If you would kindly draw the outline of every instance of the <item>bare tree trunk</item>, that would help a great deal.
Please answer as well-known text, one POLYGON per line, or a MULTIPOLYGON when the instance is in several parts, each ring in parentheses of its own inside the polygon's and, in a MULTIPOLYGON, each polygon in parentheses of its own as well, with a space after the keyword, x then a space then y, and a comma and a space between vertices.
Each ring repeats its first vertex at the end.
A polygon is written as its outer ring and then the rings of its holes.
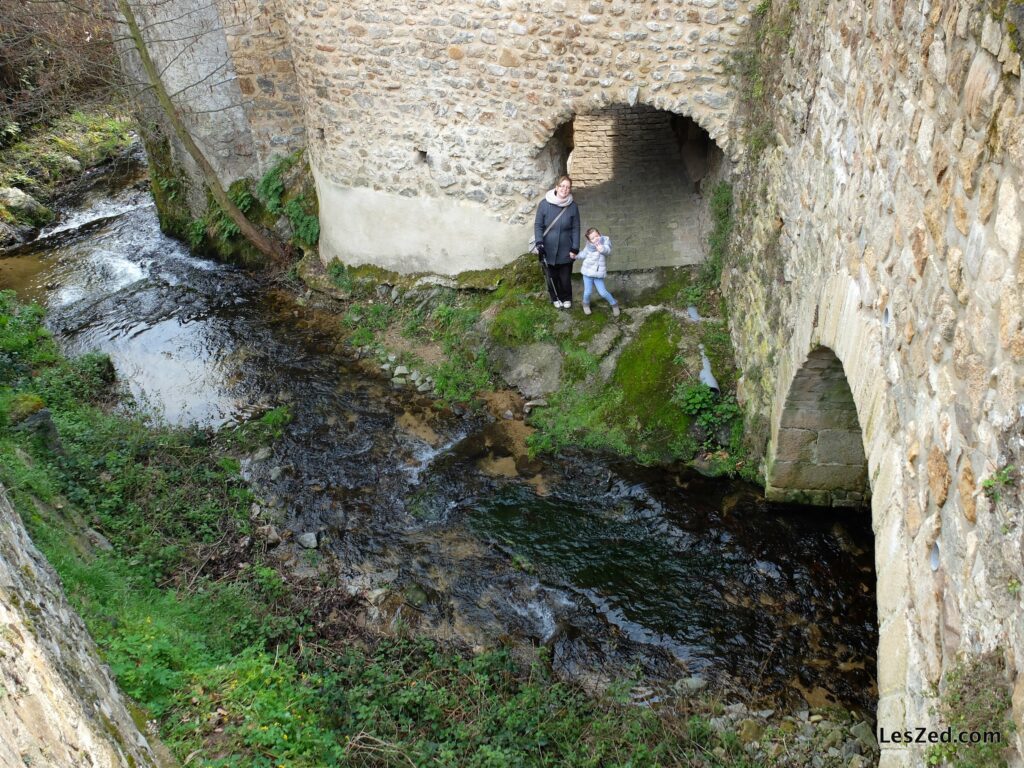
POLYGON ((175 134, 200 168, 206 183, 219 206, 238 227, 243 236, 258 250, 269 258, 279 261, 285 259, 285 249, 280 241, 262 232, 232 201, 221 184, 214 169, 194 140, 181 118, 166 89, 155 64, 150 56, 144 37, 128 0, 117 0, 118 9, 128 25, 130 36, 138 53, 150 84, 162 109, 169 119, 175 134))

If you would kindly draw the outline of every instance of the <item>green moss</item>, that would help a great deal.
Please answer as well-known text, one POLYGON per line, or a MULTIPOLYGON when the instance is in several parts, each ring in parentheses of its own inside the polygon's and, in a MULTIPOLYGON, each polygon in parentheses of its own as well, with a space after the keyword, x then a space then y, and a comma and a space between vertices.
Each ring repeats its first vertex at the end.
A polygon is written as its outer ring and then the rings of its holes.
POLYGON ((694 302, 690 300, 695 298, 696 294, 690 290, 694 283, 694 277, 692 268, 688 267, 665 269, 660 276, 659 286, 649 299, 651 303, 684 306, 694 302))
POLYGON ((775 2, 763 0, 754 9, 747 46, 737 47, 733 57, 733 71, 739 82, 739 107, 744 120, 745 141, 750 159, 755 161, 764 151, 778 141, 773 121, 774 109, 772 96, 781 68, 779 63, 790 49, 789 41, 793 34, 798 3, 792 2, 775 2))
POLYGON ((601 360, 582 347, 567 343, 563 347, 563 376, 566 384, 571 386, 577 383, 590 380, 596 375, 601 360))
POLYGON ((6 408, 8 422, 13 425, 22 422, 32 414, 44 408, 46 404, 38 394, 22 392, 15 395, 11 398, 6 408))
POLYGON ((348 266, 347 268, 353 280, 371 282, 375 284, 380 284, 385 283, 391 285, 409 284, 416 278, 406 275, 404 276, 394 271, 370 264, 362 264, 364 265, 348 266))
POLYGON ((175 166, 172 159, 169 141, 155 125, 151 125, 141 132, 149 163, 150 189, 154 199, 161 231, 170 236, 190 243, 195 235, 195 227, 186 200, 187 181, 181 169, 175 166))
POLYGON ((508 272, 502 268, 480 270, 472 270, 460 273, 454 277, 460 288, 470 290, 492 291, 497 289, 502 280, 506 278, 508 272))
POLYGON ((499 268, 466 273, 457 277, 461 285, 471 289, 493 291, 493 301, 499 301, 507 298, 546 290, 544 275, 537 256, 533 254, 524 254, 512 262, 499 268))
POLYGON ((671 402, 671 395, 680 372, 676 359, 681 332, 678 321, 667 312, 658 312, 648 317, 631 343, 624 349, 617 362, 612 381, 623 393, 620 419, 633 426, 642 441, 642 452, 670 457, 669 445, 677 438, 686 433, 691 419, 671 402))
POLYGON ((586 345, 608 325, 612 318, 610 314, 606 312, 593 312, 590 316, 585 316, 572 324, 573 339, 579 344, 586 345))
POLYGON ((78 178, 83 170, 106 162, 119 154, 130 145, 133 139, 134 122, 112 110, 99 108, 89 111, 75 112, 62 118, 36 126, 13 143, 0 149, 0 186, 14 186, 25 190, 44 203, 51 201, 67 183, 78 178))

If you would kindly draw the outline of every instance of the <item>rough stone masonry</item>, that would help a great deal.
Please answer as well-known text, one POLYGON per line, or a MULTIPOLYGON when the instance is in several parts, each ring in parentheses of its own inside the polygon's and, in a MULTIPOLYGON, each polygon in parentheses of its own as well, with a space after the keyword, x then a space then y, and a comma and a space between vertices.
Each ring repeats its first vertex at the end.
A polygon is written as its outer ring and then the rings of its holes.
MULTIPOLYGON (((768 424, 767 477, 769 496, 841 503, 869 491, 875 536, 879 627, 879 723, 889 728, 929 725, 933 719, 931 691, 961 656, 998 651, 1010 672, 1016 732, 1003 737, 1016 748, 1010 764, 1020 766, 1024 728, 1024 613, 1018 591, 1024 578, 1024 515, 1016 495, 985 493, 1000 471, 1011 467, 1014 487, 1022 487, 1019 434, 1024 418, 1024 261, 1021 256, 1024 199, 1024 129, 1019 48, 1023 7, 972 2, 870 2, 839 4, 807 0, 791 18, 790 54, 773 64, 780 82, 771 117, 779 138, 739 184, 738 254, 724 276, 747 413, 768 424), (850 440, 851 426, 861 432, 861 440, 850 440)), ((883 765, 923 765, 923 748, 883 744, 883 765)))

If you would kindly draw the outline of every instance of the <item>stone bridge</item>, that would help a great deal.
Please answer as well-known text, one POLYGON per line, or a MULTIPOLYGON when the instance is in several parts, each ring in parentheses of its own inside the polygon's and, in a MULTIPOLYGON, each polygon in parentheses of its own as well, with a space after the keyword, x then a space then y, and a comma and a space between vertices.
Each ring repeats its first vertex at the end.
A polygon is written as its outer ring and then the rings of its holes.
MULTIPOLYGON (((193 124, 226 180, 263 172, 275 155, 306 146, 319 191, 323 259, 449 273, 506 263, 524 250, 538 197, 566 167, 576 173, 588 216, 629 247, 626 267, 691 263, 699 249, 706 184, 730 177, 738 204, 733 256, 722 277, 742 379, 739 394, 762 452, 769 498, 833 506, 869 506, 877 543, 880 722, 888 731, 935 723, 929 692, 962 654, 1000 653, 1014 686, 1013 765, 1020 765, 1024 727, 1024 614, 1013 586, 1024 582, 1022 512, 986 494, 984 482, 1006 466, 1019 468, 1024 372, 1024 262, 1021 258, 1024 152, 1020 55, 1024 10, 1015 2, 868 0, 754 4, 737 0, 463 0, 451 3, 318 0, 175 0, 157 5, 166 18, 201 17, 209 56, 219 57, 221 90, 191 97, 193 124), (758 75, 772 88, 766 121, 778 140, 756 156, 748 152, 731 63, 757 23, 779 47, 758 75)), ((922 765, 920 749, 885 748, 884 765, 922 765)), ((178 57, 168 76, 193 77, 199 57, 178 57)))
MULTIPOLYGON (((1013 6, 1014 20, 973 2, 908 3, 883 1, 848 4, 804 2, 794 16, 789 55, 774 74, 780 85, 771 116, 779 142, 746 168, 737 186, 736 252, 723 278, 739 365, 743 373, 740 390, 753 425, 764 419, 766 492, 770 498, 836 506, 855 505, 868 498, 875 537, 880 646, 878 652, 879 724, 889 729, 934 723, 932 690, 961 657, 993 652, 1005 663, 1013 689, 1015 733, 1010 765, 1020 765, 1024 720, 1024 615, 1015 585, 1024 580, 1024 511, 1021 507, 1024 412, 1024 260, 1021 255, 1024 196, 1024 135, 1018 29, 1024 9, 1013 6), (995 473, 1013 467, 1015 492, 985 493, 995 473)), ((883 744, 883 765, 924 765, 923 751, 883 744)))

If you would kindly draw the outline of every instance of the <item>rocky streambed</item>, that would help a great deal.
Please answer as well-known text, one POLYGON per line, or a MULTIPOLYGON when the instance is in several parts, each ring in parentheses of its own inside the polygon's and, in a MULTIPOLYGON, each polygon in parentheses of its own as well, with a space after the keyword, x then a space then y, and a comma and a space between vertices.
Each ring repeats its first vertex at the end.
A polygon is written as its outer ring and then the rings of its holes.
MULTIPOLYGON (((514 393, 496 393, 482 410, 438 408, 425 379, 399 389, 391 384, 392 370, 377 375, 338 341, 337 318, 231 267, 195 258, 180 244, 162 236, 146 193, 128 188, 114 194, 98 192, 61 218, 38 246, 0 260, 0 286, 48 306, 50 326, 69 353, 104 350, 140 407, 168 422, 210 428, 229 426, 281 407, 291 419, 273 446, 244 458, 244 472, 263 500, 253 511, 271 558, 297 578, 322 578, 329 569, 368 603, 367 619, 381 625, 399 624, 472 645, 544 646, 559 673, 596 689, 623 677, 638 679, 633 696, 651 702, 671 693, 718 690, 748 703, 724 713, 756 745, 766 729, 787 727, 814 744, 824 730, 807 712, 833 703, 870 719, 876 701, 873 546, 868 515, 766 506, 755 487, 705 478, 682 469, 647 469, 577 452, 533 460, 526 454, 523 400, 514 393)), ((835 727, 823 754, 853 766, 866 748, 850 730, 859 720, 835 727)))

